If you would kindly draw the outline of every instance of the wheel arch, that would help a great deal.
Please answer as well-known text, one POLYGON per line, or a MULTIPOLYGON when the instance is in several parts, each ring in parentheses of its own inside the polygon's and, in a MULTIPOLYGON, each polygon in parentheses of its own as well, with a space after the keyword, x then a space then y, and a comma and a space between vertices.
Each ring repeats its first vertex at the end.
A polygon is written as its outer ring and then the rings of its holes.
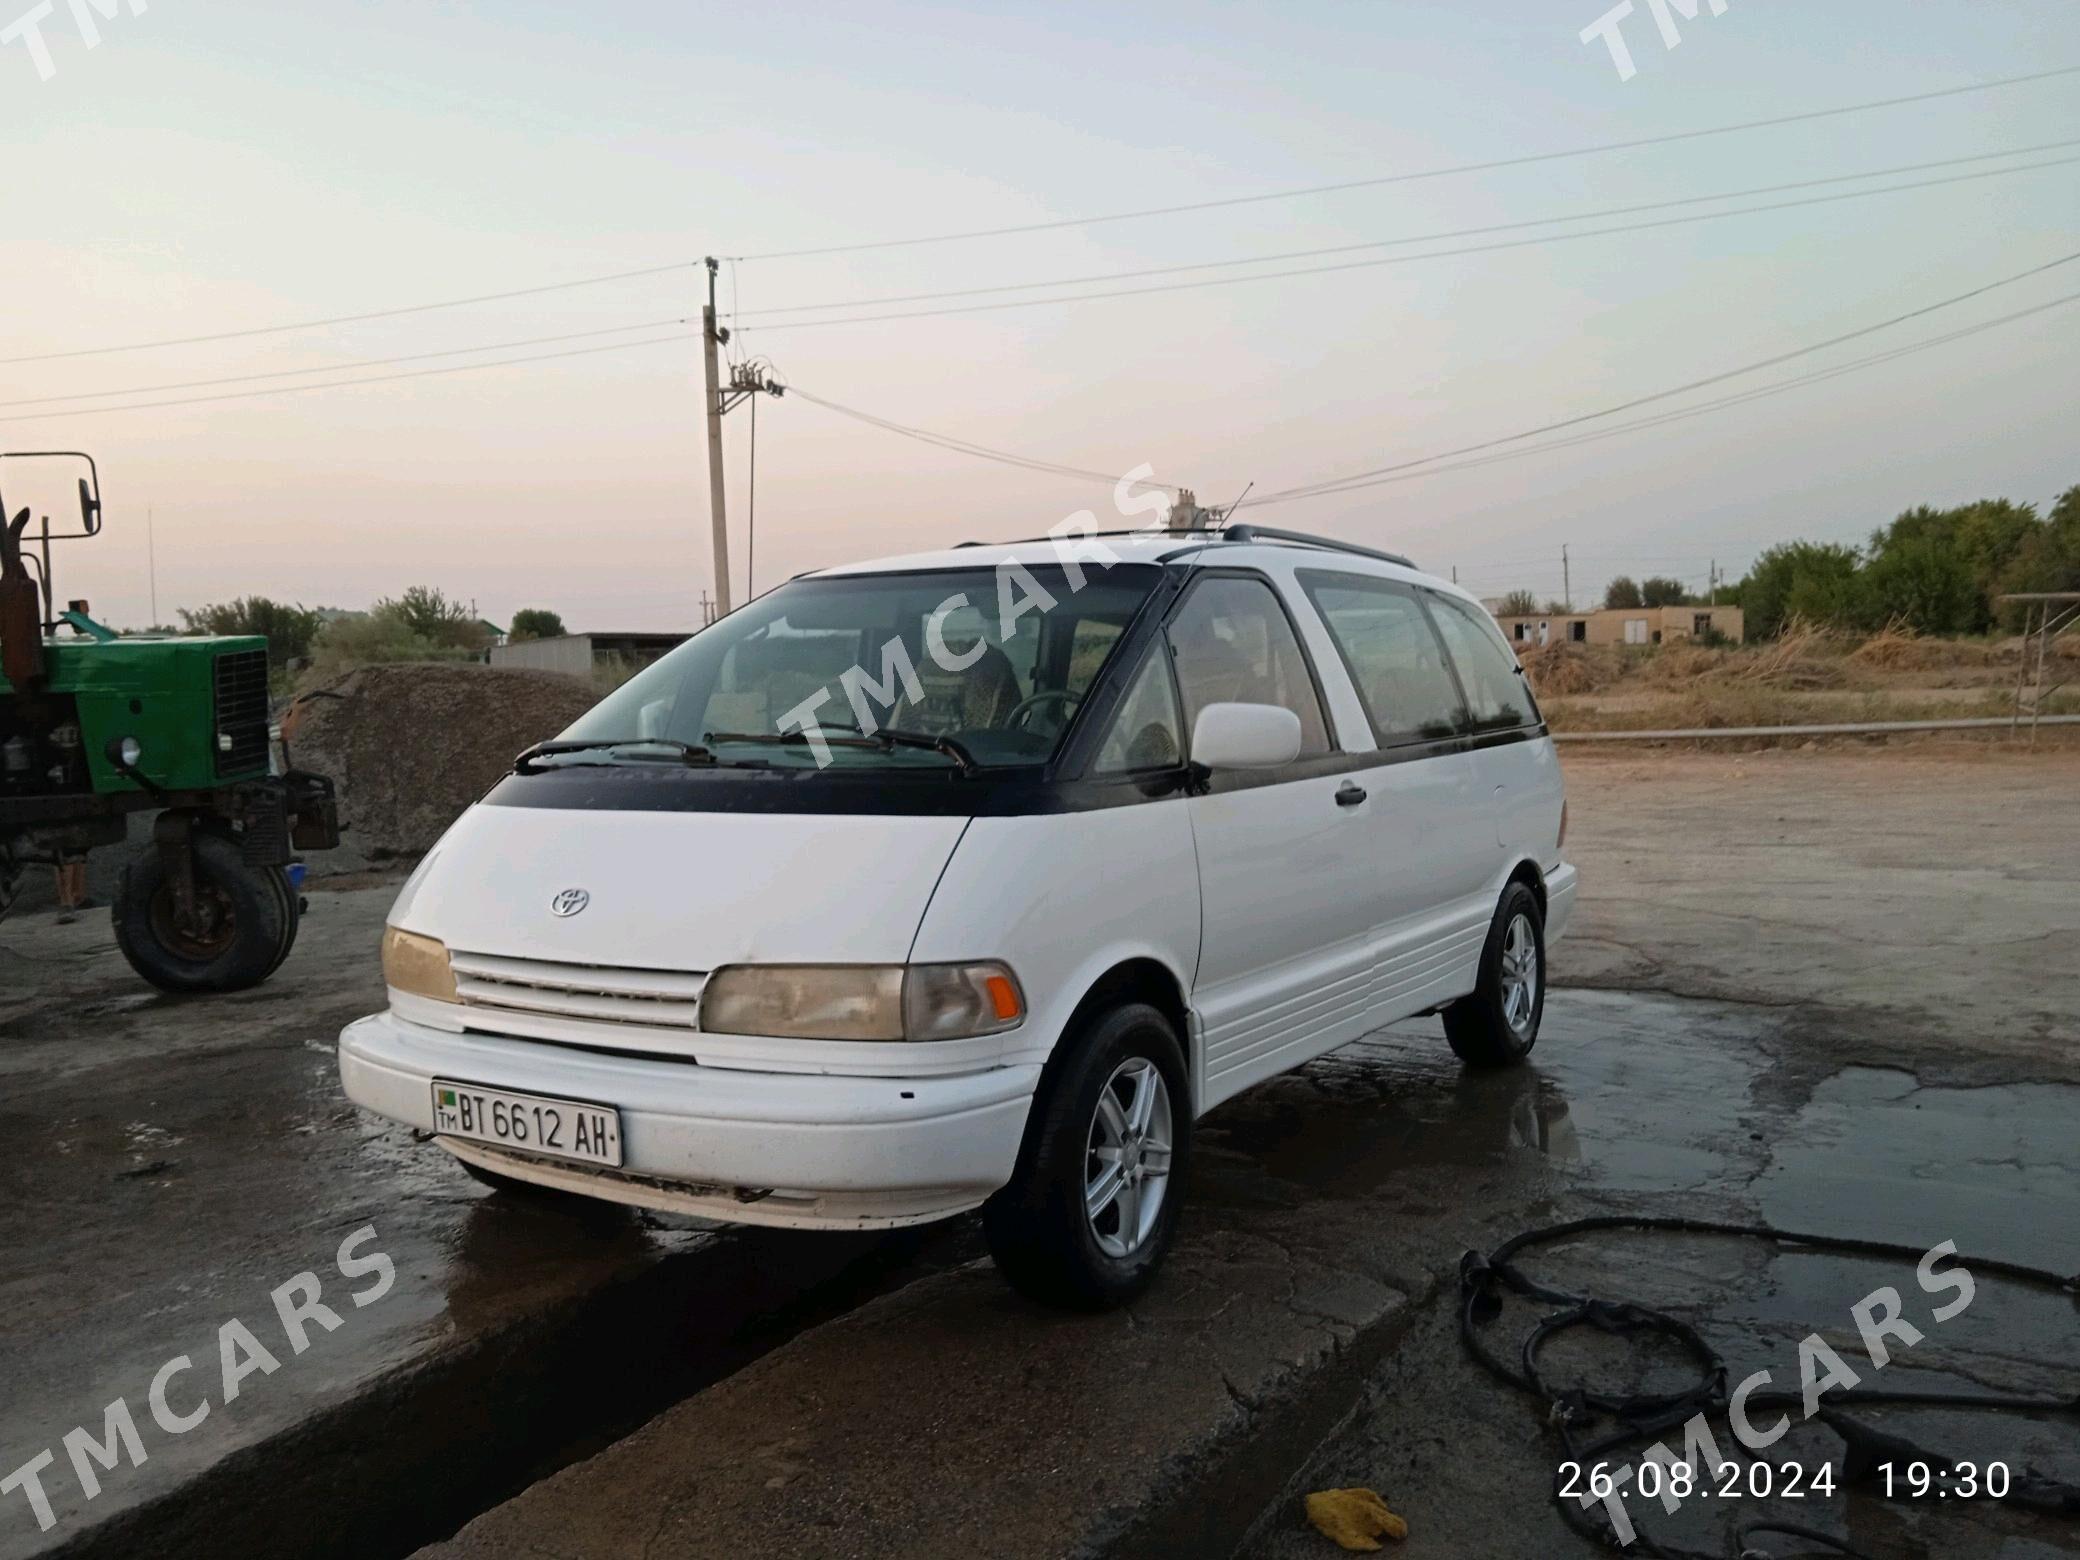
MULTIPOLYGON (((1163 960, 1143 954, 1118 959, 1090 983, 1077 1003, 1061 1035, 1064 1042, 1077 1033, 1102 1009, 1125 1002, 1144 1002, 1160 1011, 1172 1024, 1185 1059, 1187 1078, 1195 1103, 1200 1090, 1200 1069, 1189 1001, 1181 977, 1163 960)), ((1047 1063, 1051 1070, 1066 1049, 1059 1041, 1047 1063)))
POLYGON ((1538 904, 1542 920, 1548 912, 1548 893, 1544 875, 1535 861, 1528 857, 1519 860, 1504 880, 1497 894, 1498 899, 1511 883, 1523 883, 1530 888, 1538 904))

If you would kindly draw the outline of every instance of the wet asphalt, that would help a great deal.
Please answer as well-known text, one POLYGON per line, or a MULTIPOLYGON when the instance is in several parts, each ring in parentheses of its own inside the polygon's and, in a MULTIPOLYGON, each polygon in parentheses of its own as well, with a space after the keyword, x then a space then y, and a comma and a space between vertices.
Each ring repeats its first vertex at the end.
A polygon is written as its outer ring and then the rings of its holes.
MULTIPOLYGON (((140 990, 111 953, 104 919, 9 921, 0 945, 0 1233, 0 1477, 47 1446, 58 1527, 40 1534, 18 1493, 0 1500, 0 1554, 400 1555, 458 1532, 455 1554, 959 1554, 1334 1554, 1299 1513, 1306 1489, 1368 1484, 1411 1521, 1406 1555, 1536 1557, 1594 1552, 1563 1528, 1547 1500, 1557 1447, 1536 1406, 1477 1371, 1458 1341, 1452 1300, 1459 1258, 1530 1226, 1598 1212, 1676 1213, 1832 1232, 2080 1271, 2080 1065, 1922 1041, 1898 1013, 1597 990, 1556 990, 1531 1064, 1487 1076, 1460 1069, 1432 1021, 1399 1026, 1228 1103, 1202 1122, 1189 1225, 1166 1280, 1119 1317, 1059 1319, 1010 1299, 976 1258, 972 1219, 893 1239, 772 1235, 492 1198, 429 1145, 358 1114, 340 1097, 330 1043, 340 1024, 381 1001, 371 953, 388 891, 316 894, 302 943, 277 982, 239 998, 179 1003, 140 990), (121 1394, 134 1406, 148 1460, 106 1473, 92 1502, 79 1489, 60 1439, 121 1394), (308 1269, 344 1320, 297 1355, 284 1346, 270 1290, 308 1269), (212 1400, 210 1418, 178 1437, 151 1424, 145 1398, 155 1370, 180 1353, 196 1362, 174 1397, 212 1400), (216 1380, 219 1326, 237 1316, 280 1356, 227 1403, 216 1380), (371 1224, 397 1275, 380 1300, 353 1308, 339 1242, 371 1224)), ((1560 1286, 1658 1305, 1695 1324, 1732 1366, 1796 1375, 1798 1339, 1817 1328, 1857 1360, 1848 1306, 1885 1282, 1915 1298, 1912 1268, 1697 1237, 1604 1235, 1537 1253, 1539 1273, 1560 1286)), ((1733 1526, 1775 1508, 1887 1558, 2080 1553, 2075 1525, 1984 1502, 1879 1502, 1863 1494, 1792 1503, 1748 1497, 1642 1516, 1641 1527, 1699 1548, 1722 1547, 1733 1526)), ((2080 1308, 1992 1283, 1882 1375, 2080 1393, 2080 1308)), ((1887 1426, 1957 1458, 2002 1459, 2080 1481, 2080 1424, 1888 1409, 1887 1426)), ((1630 1379, 1641 1363, 1617 1347, 1569 1338, 1554 1359, 1587 1379, 1630 1379)), ((1805 1427, 1785 1442, 1810 1466, 1839 1450, 1805 1427)))

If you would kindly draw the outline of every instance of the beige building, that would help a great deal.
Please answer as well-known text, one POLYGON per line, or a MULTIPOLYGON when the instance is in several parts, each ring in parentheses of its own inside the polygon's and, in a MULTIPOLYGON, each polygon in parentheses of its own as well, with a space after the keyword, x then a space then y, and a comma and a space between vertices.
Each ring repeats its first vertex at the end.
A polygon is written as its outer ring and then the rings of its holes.
POLYGON ((1738 644, 1743 638, 1743 613, 1739 607, 1698 605, 1654 608, 1616 608, 1573 614, 1496 615, 1504 635, 1519 648, 1562 642, 1645 645, 1669 643, 1716 635, 1738 644))

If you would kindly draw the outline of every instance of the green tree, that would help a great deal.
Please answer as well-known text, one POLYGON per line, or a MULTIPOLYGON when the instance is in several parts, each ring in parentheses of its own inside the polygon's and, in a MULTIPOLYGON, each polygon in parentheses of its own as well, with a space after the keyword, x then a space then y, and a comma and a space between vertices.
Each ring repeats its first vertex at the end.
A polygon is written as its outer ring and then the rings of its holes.
POLYGON ((178 609, 187 633, 215 635, 261 635, 267 638, 270 664, 279 667, 291 660, 307 659, 320 624, 318 612, 256 595, 195 610, 178 609))
POLYGON ((1804 542, 1783 543, 1764 552, 1733 592, 1744 612, 1747 637, 1756 639, 1774 637, 1791 617, 1800 616, 1824 623, 1847 622, 1856 605, 1856 589, 1860 555, 1856 549, 1837 544, 1804 542))
POLYGON ((1516 590, 1504 595, 1497 610, 1499 616, 1536 616, 1540 610, 1535 596, 1530 591, 1516 590))
POLYGON ((451 601, 437 588, 414 586, 403 591, 399 597, 379 600, 371 610, 371 617, 390 619, 402 624, 410 633, 436 646, 476 651, 485 647, 485 630, 468 605, 460 601, 451 601))
POLYGON ((1663 577, 1649 577, 1641 582, 1639 589, 1642 605, 1646 608, 1687 605, 1692 600, 1682 581, 1663 577))
POLYGON ((1990 498, 1943 511, 1924 505, 1905 512, 1872 536, 1867 571, 1871 597, 1866 608, 1873 617, 1904 601, 1917 612, 1938 614, 1944 621, 1916 625, 1928 632, 1983 632, 1992 627, 1998 612, 1996 598, 2018 578, 2057 574, 2057 544, 2045 541, 2054 531, 2031 505, 1990 498), (1969 580, 1971 600, 1961 608, 1951 598, 1956 575, 1969 580))
POLYGON ((1638 584, 1629 576, 1620 576, 1613 579, 1607 587, 1604 596, 1604 609, 1643 609, 1644 601, 1638 584))
POLYGON ((561 616, 548 609, 523 609, 515 613, 510 625, 509 638, 512 642, 563 637, 567 632, 561 616))
POLYGON ((1976 631, 1988 621, 1985 592, 1975 579, 1972 561, 1955 532, 1932 531, 1889 542, 1865 564, 1857 580, 1851 622, 1872 630, 1901 619, 1920 633, 1941 635, 1976 631))

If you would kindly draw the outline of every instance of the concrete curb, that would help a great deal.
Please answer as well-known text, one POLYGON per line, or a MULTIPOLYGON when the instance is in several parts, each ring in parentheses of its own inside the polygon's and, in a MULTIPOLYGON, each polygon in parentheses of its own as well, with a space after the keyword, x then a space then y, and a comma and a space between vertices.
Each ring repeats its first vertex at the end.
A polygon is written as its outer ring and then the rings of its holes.
POLYGON ((292 1429, 222 1458, 192 1479, 67 1537, 38 1560, 218 1560, 222 1555, 295 1553, 302 1560, 361 1560, 409 1551, 639 1423, 672 1401, 730 1373, 807 1328, 914 1274, 919 1251, 947 1245, 944 1232, 874 1238, 737 1230, 657 1260, 615 1281, 372 1380, 345 1401, 318 1411, 292 1429))

